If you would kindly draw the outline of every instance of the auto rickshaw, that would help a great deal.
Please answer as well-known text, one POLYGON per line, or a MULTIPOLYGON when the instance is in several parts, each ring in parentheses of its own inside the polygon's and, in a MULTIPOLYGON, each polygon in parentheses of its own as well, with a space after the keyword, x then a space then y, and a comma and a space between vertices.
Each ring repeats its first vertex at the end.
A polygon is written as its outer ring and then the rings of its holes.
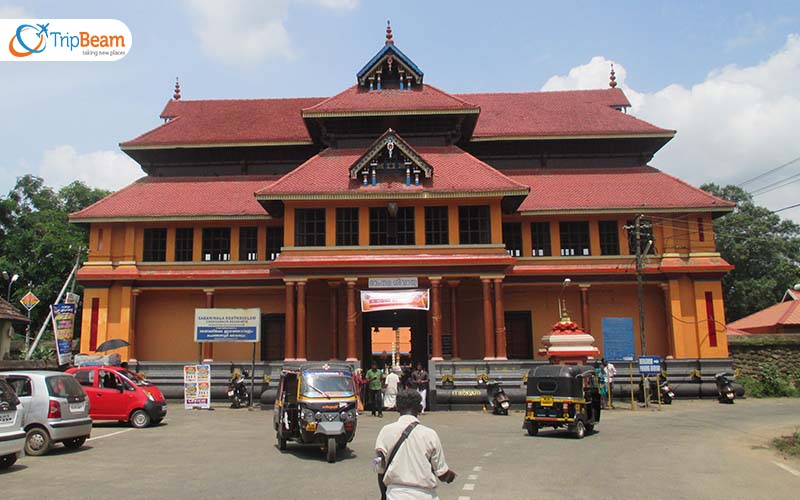
POLYGON ((305 444, 319 444, 326 453, 327 462, 335 463, 337 450, 343 450, 354 437, 357 425, 357 401, 351 365, 342 363, 309 363, 296 367, 283 369, 275 403, 274 426, 280 450, 287 450, 287 440, 305 444))
POLYGON ((600 419, 601 405, 598 376, 592 367, 579 365, 548 365, 535 368, 529 372, 527 383, 526 412, 523 426, 531 436, 536 436, 541 427, 566 427, 577 439, 582 439, 587 432, 592 432, 600 419))

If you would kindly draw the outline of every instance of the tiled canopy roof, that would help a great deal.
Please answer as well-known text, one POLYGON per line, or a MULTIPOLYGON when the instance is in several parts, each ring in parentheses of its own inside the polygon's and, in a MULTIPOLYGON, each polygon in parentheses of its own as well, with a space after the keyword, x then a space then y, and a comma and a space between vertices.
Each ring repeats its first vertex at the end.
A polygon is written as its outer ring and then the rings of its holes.
POLYGON ((433 178, 423 180, 419 186, 406 186, 402 177, 381 178, 379 173, 377 186, 363 186, 362 180, 349 178, 349 168, 365 153, 365 149, 326 149, 274 183, 255 193, 260 200, 327 197, 382 197, 387 194, 396 197, 415 197, 423 194, 472 193, 504 193, 521 195, 527 193, 527 187, 509 178, 492 167, 454 146, 443 147, 419 147, 414 150, 433 167, 433 178))
POLYGON ((480 113, 473 138, 523 137, 635 135, 652 134, 669 136, 674 132, 660 128, 616 110, 611 106, 628 106, 629 102, 620 89, 548 92, 449 94, 426 84, 410 91, 387 89, 369 92, 358 90, 356 85, 330 98, 305 98, 230 100, 170 100, 160 115, 170 121, 136 138, 120 144, 125 149, 183 146, 306 143, 312 142, 302 116, 335 116, 339 114, 373 114, 423 112, 480 113))
POLYGON ((457 94, 461 98, 480 106, 481 113, 473 135, 474 139, 494 137, 598 136, 609 135, 630 135, 651 134, 671 136, 673 131, 660 128, 612 108, 631 106, 621 89, 508 93, 457 94))
POLYGON ((162 118, 172 118, 170 121, 132 140, 120 144, 123 149, 132 149, 138 147, 153 147, 177 145, 194 145, 255 144, 311 142, 304 122, 299 111, 321 101, 325 98, 288 98, 278 99, 169 101, 161 114, 162 118))
POLYGON ((789 325, 793 326, 800 325, 800 301, 791 300, 779 303, 728 324, 729 328, 746 332, 776 332, 779 326, 789 325))
POLYGON ((30 322, 14 305, 1 298, 0 299, 0 320, 8 320, 16 322, 22 322, 26 323, 30 322))
POLYGON ((344 113, 364 114, 369 113, 400 113, 412 111, 463 111, 477 113, 479 110, 477 106, 430 85, 425 84, 411 90, 385 89, 378 91, 370 91, 362 89, 355 85, 332 97, 313 106, 303 109, 303 116, 307 117, 311 116, 344 113))
POLYGON ((95 220, 135 220, 155 218, 160 219, 173 218, 177 219, 196 218, 213 219, 267 217, 265 210, 254 198, 254 192, 275 181, 278 177, 262 176, 234 176, 230 177, 145 177, 80 211, 70 215, 70 220, 76 222, 89 222, 95 220))
POLYGON ((711 195, 653 167, 646 166, 637 168, 559 169, 538 169, 506 172, 513 179, 532 188, 530 193, 519 208, 519 212, 553 212, 599 210, 694 209, 703 208, 723 211, 731 209, 734 204, 711 195))

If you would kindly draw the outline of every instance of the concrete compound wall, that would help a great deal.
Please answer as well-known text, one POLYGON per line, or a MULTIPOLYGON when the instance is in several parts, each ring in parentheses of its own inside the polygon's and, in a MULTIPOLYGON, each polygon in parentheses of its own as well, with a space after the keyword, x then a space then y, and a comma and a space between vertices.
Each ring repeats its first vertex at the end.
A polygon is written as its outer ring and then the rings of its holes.
POLYGON ((729 347, 734 369, 738 371, 738 375, 749 376, 754 376, 759 374, 763 365, 772 364, 785 376, 792 378, 800 372, 800 334, 757 334, 748 336, 729 336, 729 347))

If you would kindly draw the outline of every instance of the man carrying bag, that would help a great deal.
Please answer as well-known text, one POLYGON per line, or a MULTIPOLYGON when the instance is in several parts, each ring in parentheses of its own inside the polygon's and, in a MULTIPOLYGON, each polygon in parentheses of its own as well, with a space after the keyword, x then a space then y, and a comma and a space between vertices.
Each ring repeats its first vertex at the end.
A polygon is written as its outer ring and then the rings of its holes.
POLYGON ((457 476, 446 464, 442 445, 437 433, 432 429, 420 424, 417 418, 422 408, 420 393, 415 390, 401 390, 397 397, 397 406, 400 416, 396 422, 384 426, 377 438, 375 447, 376 453, 375 464, 383 500, 437 500, 436 488, 438 479, 449 484, 457 476))

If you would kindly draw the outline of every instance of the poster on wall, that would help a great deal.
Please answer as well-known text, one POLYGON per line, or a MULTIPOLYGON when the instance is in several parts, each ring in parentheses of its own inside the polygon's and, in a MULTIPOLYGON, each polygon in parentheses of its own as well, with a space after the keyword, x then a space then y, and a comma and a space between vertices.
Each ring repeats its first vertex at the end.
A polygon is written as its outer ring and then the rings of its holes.
POLYGON ((195 313, 195 342, 260 342, 261 312, 260 308, 241 309, 227 308, 196 308, 195 313))
POLYGON ((633 318, 627 317, 603 317, 602 322, 603 348, 603 357, 608 360, 621 361, 623 360, 630 361, 634 360, 635 351, 633 318))
POLYGON ((76 304, 56 304, 52 306, 52 323, 59 365, 70 364, 72 361, 72 346, 74 327, 74 321, 76 309, 76 304))
POLYGON ((388 310, 404 309, 429 310, 429 291, 426 289, 418 289, 414 290, 399 290, 383 291, 361 290, 361 306, 362 312, 370 312, 388 310))
POLYGON ((211 404, 210 389, 211 391, 211 376, 210 372, 211 368, 209 364, 202 364, 198 365, 184 365, 184 408, 189 409, 196 408, 209 409, 211 404))

